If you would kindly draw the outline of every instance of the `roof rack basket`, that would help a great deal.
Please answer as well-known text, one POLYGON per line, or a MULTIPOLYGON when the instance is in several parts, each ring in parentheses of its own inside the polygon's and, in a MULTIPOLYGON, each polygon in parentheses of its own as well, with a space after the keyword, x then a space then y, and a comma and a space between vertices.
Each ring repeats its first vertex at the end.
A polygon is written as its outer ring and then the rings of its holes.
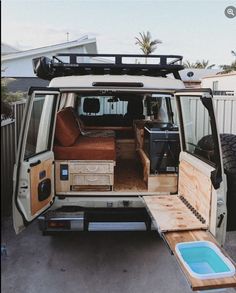
POLYGON ((40 78, 50 80, 55 77, 75 75, 86 75, 90 74, 99 75, 109 74, 114 75, 121 75, 125 74, 132 75, 159 76, 164 77, 172 73, 176 79, 180 79, 179 71, 183 69, 182 61, 183 57, 178 55, 141 55, 119 54, 80 54, 62 53, 52 57, 52 59, 43 56, 33 59, 33 63, 34 73, 40 78))

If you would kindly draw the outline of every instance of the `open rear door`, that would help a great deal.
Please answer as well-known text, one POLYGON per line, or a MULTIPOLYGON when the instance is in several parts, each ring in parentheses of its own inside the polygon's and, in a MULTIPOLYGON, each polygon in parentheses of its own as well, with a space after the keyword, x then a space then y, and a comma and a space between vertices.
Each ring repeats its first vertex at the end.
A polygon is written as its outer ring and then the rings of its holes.
POLYGON ((58 99, 59 93, 58 89, 45 88, 45 89, 31 90, 26 106, 24 117, 22 124, 18 148, 17 160, 14 169, 13 182, 14 180, 13 203, 13 220, 16 233, 21 231, 44 211, 52 205, 54 196, 54 155, 52 151, 53 138, 54 134, 56 111, 58 103, 58 99))
MULTIPOLYGON (((212 101, 211 92, 208 90, 200 90, 183 91, 179 91, 175 96, 177 104, 180 131, 181 149, 179 168, 178 195, 143 196, 144 202, 156 228, 176 258, 193 290, 203 290, 223 288, 236 287, 236 276, 203 280, 192 277, 183 264, 175 250, 176 244, 181 242, 204 241, 210 241, 216 244, 216 238, 222 244, 224 240, 226 229, 226 197, 225 180, 223 172, 220 145, 217 130, 212 101)), ((227 255, 223 248, 219 247, 223 254, 227 255)))

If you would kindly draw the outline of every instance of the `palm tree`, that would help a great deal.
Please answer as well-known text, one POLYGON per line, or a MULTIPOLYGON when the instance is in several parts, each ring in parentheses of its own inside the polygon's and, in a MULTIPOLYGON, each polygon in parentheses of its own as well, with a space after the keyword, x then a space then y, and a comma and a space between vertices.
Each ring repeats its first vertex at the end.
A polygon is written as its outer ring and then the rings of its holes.
MULTIPOLYGON (((224 70, 219 73, 220 74, 229 73, 233 71, 236 71, 236 60, 231 63, 232 64, 226 65, 220 65, 220 68, 224 70)), ((236 50, 231 50, 231 54, 235 57, 236 57, 236 50)))
POLYGON ((214 64, 209 65, 209 60, 204 60, 204 59, 201 61, 197 61, 196 64, 196 68, 209 69, 211 69, 216 65, 214 64))
POLYGON ((186 60, 183 64, 185 68, 195 68, 196 64, 194 63, 189 62, 191 61, 186 60))
POLYGON ((236 60, 229 65, 222 65, 219 67, 223 69, 223 71, 218 74, 220 74, 229 73, 233 71, 236 71, 236 60))
POLYGON ((214 64, 209 65, 209 60, 205 60, 199 61, 198 59, 195 63, 191 63, 191 62, 187 60, 188 61, 184 62, 185 69, 186 68, 192 68, 207 69, 211 69, 216 65, 214 64))
POLYGON ((136 42, 134 43, 139 46, 141 50, 144 54, 145 55, 149 55, 154 52, 157 48, 157 44, 161 44, 162 42, 161 40, 157 39, 152 40, 151 35, 149 31, 141 33, 139 33, 140 37, 135 37, 136 42))

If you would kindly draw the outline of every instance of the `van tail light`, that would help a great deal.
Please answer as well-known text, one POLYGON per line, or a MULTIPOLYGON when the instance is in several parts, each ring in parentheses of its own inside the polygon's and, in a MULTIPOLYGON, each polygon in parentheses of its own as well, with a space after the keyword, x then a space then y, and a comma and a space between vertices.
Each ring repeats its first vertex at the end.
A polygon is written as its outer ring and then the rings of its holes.
POLYGON ((47 224, 48 228, 61 228, 66 229, 70 228, 70 221, 63 221, 53 220, 49 220, 47 224))

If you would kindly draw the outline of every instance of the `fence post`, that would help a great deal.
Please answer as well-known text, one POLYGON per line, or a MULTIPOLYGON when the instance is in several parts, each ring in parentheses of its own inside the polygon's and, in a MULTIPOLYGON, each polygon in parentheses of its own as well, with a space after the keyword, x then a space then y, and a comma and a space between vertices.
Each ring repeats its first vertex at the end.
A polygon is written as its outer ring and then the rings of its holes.
POLYGON ((14 130, 15 144, 14 142, 15 148, 15 157, 16 159, 17 149, 17 116, 16 103, 14 103, 14 130))

